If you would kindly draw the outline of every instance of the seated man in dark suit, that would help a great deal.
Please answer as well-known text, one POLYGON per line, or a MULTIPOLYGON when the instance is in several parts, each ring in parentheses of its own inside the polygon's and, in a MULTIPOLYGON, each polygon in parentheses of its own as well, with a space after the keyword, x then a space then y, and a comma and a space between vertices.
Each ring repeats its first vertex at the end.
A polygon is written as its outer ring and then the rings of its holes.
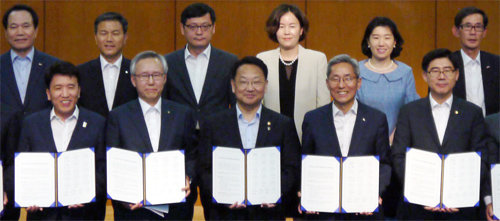
MULTIPOLYGON (((145 51, 137 55, 131 62, 131 83, 136 87, 139 98, 129 102, 111 111, 108 118, 106 141, 107 147, 117 147, 137 152, 144 153, 181 149, 185 150, 186 170, 186 197, 190 194, 189 181, 195 177, 195 158, 193 157, 195 137, 194 132, 195 128, 192 111, 183 105, 161 98, 163 88, 167 78, 166 74, 168 69, 165 58, 153 51, 145 51)), ((114 215, 115 220, 152 220, 169 219, 174 220, 185 219, 188 212, 184 205, 169 205, 168 213, 158 214, 144 207, 141 203, 131 204, 113 201, 114 215)))
POLYGON ((100 56, 96 59, 87 62, 78 66, 81 74, 81 96, 79 100, 80 105, 98 113, 106 118, 110 110, 137 98, 137 92, 133 86, 130 79, 129 72, 130 60, 121 55, 127 39, 128 22, 122 15, 114 12, 107 12, 97 17, 94 23, 95 40, 100 52, 100 56))
MULTIPOLYGON (((392 150, 394 168, 401 182, 404 183, 404 172, 407 147, 417 147, 427 151, 443 154, 478 151, 482 152, 481 181, 487 170, 486 161, 488 153, 486 146, 485 126, 481 108, 452 94, 452 89, 459 78, 458 69, 458 61, 453 57, 448 49, 435 49, 425 55, 422 62, 423 76, 430 89, 430 93, 428 97, 420 99, 403 106, 399 114, 392 150)), ((479 208, 447 208, 443 209, 427 207, 404 202, 397 216, 402 219, 479 219, 479 208)), ((481 191, 487 191, 482 185, 481 191)), ((483 196, 488 194, 484 192, 483 196)))
MULTIPOLYGON (((489 157, 488 163, 493 164, 500 163, 500 113, 496 113, 490 115, 485 118, 485 120, 487 127, 487 133, 490 139, 488 143, 489 157)), ((487 205, 486 212, 486 218, 489 220, 493 220, 493 213, 492 204, 488 203, 492 201, 490 198, 489 201, 485 200, 487 205)), ((491 182, 488 179, 487 182, 491 182)))
MULTIPOLYGON (((46 94, 48 98, 53 104, 53 108, 48 108, 30 115, 25 118, 23 123, 17 152, 61 152, 83 148, 91 147, 95 147, 96 189, 96 194, 103 194, 106 189, 104 181, 105 163, 104 131, 105 127, 105 119, 98 114, 76 105, 80 93, 79 78, 79 74, 77 68, 69 62, 58 62, 50 66, 45 78, 46 88, 46 94)), ((34 206, 27 208, 27 219, 59 220, 76 219, 94 219, 95 207, 96 203, 72 205, 67 207, 55 208, 41 208, 34 206)))
MULTIPOLYGON (((337 56, 330 60, 327 67, 326 84, 334 101, 329 104, 312 111, 306 113, 302 129, 303 133, 302 142, 302 154, 306 154, 330 156, 344 157, 351 156, 357 156, 378 155, 380 158, 379 196, 384 192, 390 181, 391 172, 390 159, 390 151, 388 135, 388 126, 385 114, 360 102, 355 99, 357 89, 361 87, 361 78, 359 78, 359 71, 358 62, 347 55, 343 54, 337 56)), ((357 214, 335 214, 321 213, 314 215, 308 212, 311 215, 305 215, 309 218, 316 219, 381 219, 384 217, 379 213, 363 213, 359 215, 366 215, 361 217, 357 214)), ((383 202, 379 197, 379 203, 383 202)))
POLYGON ((212 199, 212 146, 220 146, 249 149, 272 146, 281 146, 281 190, 283 198, 282 204, 265 204, 258 206, 247 206, 236 203, 232 205, 212 204, 209 219, 227 220, 246 219, 268 220, 285 219, 285 211, 283 205, 297 194, 293 188, 299 177, 299 142, 293 121, 287 117, 270 110, 262 105, 262 101, 267 85, 267 67, 261 60, 255 57, 245 57, 233 66, 231 85, 237 101, 235 107, 217 113, 202 121, 201 128, 201 137, 199 146, 200 156, 200 170, 202 186, 200 190, 208 199, 212 199))
POLYGON ((480 49, 480 45, 487 32, 488 18, 484 11, 475 7, 465 7, 460 10, 455 17, 455 23, 452 31, 455 36, 460 39, 461 46, 461 50, 455 52, 451 55, 456 58, 458 62, 459 76, 457 83, 453 90, 454 95, 477 105, 481 108, 484 116, 499 112, 500 106, 500 56, 489 53, 480 49))

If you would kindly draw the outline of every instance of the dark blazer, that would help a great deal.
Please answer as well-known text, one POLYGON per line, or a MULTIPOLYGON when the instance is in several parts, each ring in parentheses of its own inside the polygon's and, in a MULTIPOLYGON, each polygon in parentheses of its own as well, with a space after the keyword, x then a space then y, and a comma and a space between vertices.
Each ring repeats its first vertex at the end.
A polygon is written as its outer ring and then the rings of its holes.
MULTIPOLYGON (((482 110, 477 106, 460 98, 454 96, 447 125, 442 144, 440 144, 432 113, 429 97, 426 97, 407 104, 402 107, 399 114, 392 149, 393 166, 400 181, 404 184, 404 174, 406 147, 413 147, 442 154, 476 151, 482 152, 481 178, 483 180, 487 170, 487 155, 485 127, 482 110)), ((422 206, 406 203, 405 202, 398 216, 403 219, 478 219, 478 208, 463 208, 457 213, 452 214, 444 213, 434 213, 424 210, 422 206)), ((481 186, 482 196, 486 195, 486 188, 481 186)))
POLYGON ((487 127, 487 134, 488 134, 490 138, 489 143, 489 163, 500 163, 500 149, 499 151, 500 145, 500 113, 495 113, 497 114, 493 114, 486 117, 485 120, 487 127))
MULTIPOLYGON (((485 103, 486 115, 488 115, 499 112, 500 106, 500 58, 498 55, 492 54, 481 50, 480 54, 482 77, 485 103)), ((453 53, 452 56, 456 58, 459 62, 459 77, 453 90, 454 95, 463 99, 466 99, 466 91, 465 82, 464 65, 460 50, 453 53)))
MULTIPOLYGON (((299 169, 299 141, 293 121, 288 117, 279 114, 262 106, 261 114, 256 144, 256 148, 272 146, 281 146, 281 190, 283 195, 282 200, 283 204, 292 197, 296 196, 296 192, 293 188, 298 179, 299 169)), ((243 148, 237 120, 236 108, 231 108, 217 113, 207 118, 201 125, 201 137, 199 146, 200 154, 200 173, 202 185, 201 187, 201 194, 208 195, 212 200, 212 146, 222 146, 238 148, 243 148)), ((258 206, 250 206, 245 209, 237 210, 229 210, 226 205, 216 204, 211 205, 210 219, 285 219, 285 214, 282 205, 278 204, 274 209, 263 209, 258 206)))
POLYGON ((1 102, 10 106, 14 109, 24 112, 25 115, 35 112, 50 106, 51 105, 47 98, 46 92, 46 86, 44 80, 44 75, 47 68, 58 60, 58 59, 35 49, 25 98, 24 105, 21 100, 15 77, 11 56, 11 50, 1 55, 0 59, 1 65, 0 64, 1 69, 0 92, 1 102))
MULTIPOLYGON (((195 137, 194 133, 195 129, 194 122, 191 110, 184 106, 174 102, 161 99, 161 128, 159 146, 159 151, 185 149, 186 171, 186 175, 193 179, 195 176, 195 158, 193 157, 195 137)), ((154 152, 153 151, 143 114, 138 98, 125 104, 111 111, 108 118, 106 138, 106 145, 109 147, 118 147, 129 150, 144 153, 154 152)), ((139 209, 134 211, 130 211, 117 201, 113 201, 115 219, 122 219, 126 220, 135 219, 160 219, 160 217, 145 209, 139 209)), ((185 219, 184 215, 185 211, 184 205, 180 204, 176 207, 175 205, 170 206, 170 211, 167 215, 166 219, 185 219)))
MULTIPOLYGON (((100 58, 92 60, 78 66, 80 73, 80 80, 81 92, 79 100, 79 104, 82 106, 100 114, 106 118, 109 113, 109 111, 107 103, 103 80, 103 75, 101 67, 100 58)), ((130 60, 123 57, 120 70, 114 99, 112 109, 137 98, 137 92, 130 79, 131 74, 129 70, 130 60)))
MULTIPOLYGON (((380 160, 380 171, 379 185, 380 197, 389 184, 391 175, 390 154, 390 149, 388 135, 388 127, 385 114, 358 101, 358 108, 351 141, 349 149, 348 156, 355 156, 378 155, 380 160)), ((307 154, 342 157, 342 155, 334 123, 334 119, 332 107, 332 102, 319 108, 308 112, 305 116, 302 128, 303 133, 302 144, 302 154, 307 154)), ((332 216, 337 216, 334 214, 324 214, 320 219, 327 219, 332 216)), ((361 219, 365 217, 351 217, 355 219, 361 219)))
POLYGON ((163 94, 165 98, 188 106, 195 111, 194 117, 197 122, 203 117, 228 108, 230 104, 233 104, 235 100, 232 91, 230 82, 231 76, 231 69, 233 65, 239 59, 234 55, 224 51, 211 47, 210 57, 205 80, 202 91, 199 103, 197 101, 190 80, 184 57, 184 53, 185 47, 169 54, 165 55, 168 65, 167 82, 163 94))
MULTIPOLYGON (((96 196, 105 196, 105 154, 104 139, 105 119, 99 115, 84 108, 79 108, 79 114, 77 123, 71 137, 67 150, 72 150, 90 147, 94 147, 96 164, 96 196)), ((24 119, 19 142, 19 146, 17 152, 57 152, 53 136, 50 120, 50 115, 51 107, 32 114, 24 119)), ((96 203, 85 204, 83 208, 75 209, 68 209, 67 207, 57 208, 44 208, 43 211, 28 213, 27 219, 61 220, 70 219, 98 219, 94 215, 96 203)))

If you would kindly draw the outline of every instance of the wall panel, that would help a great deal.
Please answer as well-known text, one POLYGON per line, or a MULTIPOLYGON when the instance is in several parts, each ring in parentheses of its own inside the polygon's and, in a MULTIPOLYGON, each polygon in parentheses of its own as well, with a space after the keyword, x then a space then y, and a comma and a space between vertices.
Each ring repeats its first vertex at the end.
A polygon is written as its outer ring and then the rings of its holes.
MULTIPOLYGON (((32 7, 36 11, 39 18, 38 32, 37 37, 35 41, 35 47, 40 50, 44 50, 45 21, 44 20, 44 1, 30 1, 8 0, 1 0, 0 9, 2 18, 7 10, 16 4, 26 4, 32 7)), ((2 23, 2 27, 0 31, 0 53, 4 53, 10 49, 10 47, 5 37, 5 30, 2 23)))

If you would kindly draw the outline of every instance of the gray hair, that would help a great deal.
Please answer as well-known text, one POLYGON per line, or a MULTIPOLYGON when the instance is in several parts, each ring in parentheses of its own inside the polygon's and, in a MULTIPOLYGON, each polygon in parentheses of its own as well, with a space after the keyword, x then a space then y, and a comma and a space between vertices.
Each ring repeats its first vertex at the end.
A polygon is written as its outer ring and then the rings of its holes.
POLYGON ((358 62, 356 59, 350 57, 349 55, 345 54, 341 54, 334 57, 328 62, 327 69, 327 74, 326 72, 327 78, 328 78, 330 74, 332 66, 341 63, 346 63, 350 64, 353 68, 356 77, 359 77, 360 74, 358 62))
POLYGON ((168 66, 165 57, 153 51, 143 51, 136 55, 131 62, 130 69, 132 75, 135 75, 136 73, 136 66, 139 61, 148 58, 154 58, 158 59, 161 63, 163 68, 163 74, 166 74, 168 70, 168 66))

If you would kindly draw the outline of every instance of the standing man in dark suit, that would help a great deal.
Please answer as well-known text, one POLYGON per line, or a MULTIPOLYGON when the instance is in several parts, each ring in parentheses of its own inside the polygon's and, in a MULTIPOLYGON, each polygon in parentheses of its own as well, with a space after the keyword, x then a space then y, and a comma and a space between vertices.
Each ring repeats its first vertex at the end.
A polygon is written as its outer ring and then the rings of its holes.
MULTIPOLYGON (((79 75, 77 68, 69 62, 56 63, 50 67, 45 77, 46 88, 46 95, 53 105, 53 108, 48 108, 32 114, 28 116, 24 119, 17 152, 61 152, 83 148, 91 147, 95 147, 96 189, 96 195, 105 193, 106 189, 104 181, 105 177, 105 154, 104 139, 105 119, 97 114, 86 109, 76 105, 80 94, 79 75)), ((76 219, 78 220, 89 219, 93 220, 98 218, 94 216, 96 207, 96 203, 83 204, 71 205, 67 207, 51 208, 40 208, 33 206, 27 208, 27 219, 60 220, 76 219)))
POLYGON ((137 92, 133 86, 130 79, 129 72, 130 60, 123 57, 122 52, 127 40, 128 21, 120 14, 115 12, 107 12, 97 17, 94 23, 95 40, 100 52, 100 56, 96 59, 87 62, 78 66, 81 74, 81 96, 79 100, 81 105, 106 117, 112 109, 137 98, 137 92))
MULTIPOLYGON (((185 150, 186 170, 186 197, 190 194, 189 183, 195 176, 194 142, 196 138, 194 132, 195 128, 192 111, 183 105, 161 98, 163 88, 167 78, 166 74, 168 69, 165 58, 153 51, 145 51, 137 55, 131 62, 131 83, 136 87, 139 98, 129 102, 111 111, 108 118, 106 141, 107 147, 117 147, 133 151, 144 153, 181 149, 185 150)), ((140 203, 131 204, 113 201, 114 215, 115 220, 158 220, 163 219, 180 220, 191 219, 188 212, 183 204, 175 205, 169 205, 168 213, 158 213, 140 203)))
POLYGON ((249 149, 272 146, 281 146, 281 188, 283 203, 279 204, 265 204, 258 206, 248 206, 237 204, 230 205, 212 204, 209 219, 232 220, 248 219, 267 220, 285 220, 285 203, 295 196, 297 192, 293 188, 298 180, 299 169, 299 141, 293 121, 289 118, 264 107, 262 103, 267 84, 267 67, 261 60, 255 57, 245 57, 233 66, 231 85, 237 101, 234 107, 217 113, 204 120, 201 125, 200 155, 201 187, 201 195, 212 200, 212 146, 220 146, 249 149))
POLYGON ((462 49, 453 53, 453 57, 458 60, 459 78, 453 90, 454 95, 477 105, 482 108, 483 116, 499 112, 500 106, 500 56, 480 50, 480 45, 482 40, 486 35, 487 31, 488 19, 487 15, 480 9, 473 7, 467 7, 460 10, 455 17, 455 25, 452 29, 453 34, 460 39, 462 49))
MULTIPOLYGON (((393 164, 397 175, 401 182, 404 183, 404 175, 406 151, 406 147, 417 147, 427 151, 435 152, 441 154, 447 154, 459 152, 476 152, 482 152, 481 181, 488 171, 486 161, 488 153, 486 146, 485 126, 481 108, 452 94, 453 87, 459 78, 458 69, 458 62, 448 49, 435 49, 424 56, 422 64, 423 72, 423 77, 430 89, 430 93, 428 97, 420 99, 403 106, 399 114, 392 150, 393 164)), ((479 219, 479 208, 447 208, 443 209, 427 207, 404 202, 397 216, 402 219, 423 219, 427 220, 446 219, 450 220, 463 219, 479 219)), ((482 196, 489 195, 486 188, 481 185, 482 196)), ((491 204, 487 200, 485 199, 486 204, 491 204)))
MULTIPOLYGON (((185 8, 181 15, 180 32, 186 38, 187 44, 183 49, 170 53, 165 56, 170 67, 167 76, 168 80, 164 92, 164 96, 168 99, 189 106, 195 113, 196 127, 199 131, 199 121, 209 115, 228 108, 234 101, 234 96, 231 91, 230 80, 230 69, 234 63, 238 60, 236 56, 213 47, 210 42, 215 32, 215 24, 216 18, 214 10, 208 5, 201 3, 194 3, 185 8)), ((192 219, 193 206, 197 197, 197 180, 193 180, 191 188, 193 194, 187 199, 187 204, 190 208, 192 219)), ((211 200, 201 197, 201 201, 205 212, 205 217, 207 220, 209 210, 208 206, 211 200)))
MULTIPOLYGON (((388 126, 385 114, 360 102, 355 99, 356 92, 361 86, 362 80, 359 76, 359 69, 358 62, 344 53, 335 57, 330 60, 327 67, 327 75, 326 84, 334 101, 329 104, 312 111, 306 113, 303 125, 302 154, 307 154, 342 157, 355 156, 378 155, 380 160, 379 196, 381 196, 389 184, 391 175, 390 156, 390 151, 388 135, 388 126)), ((311 218, 318 219, 384 219, 380 213, 362 213, 363 217, 356 214, 333 214, 321 213, 316 215, 307 215, 311 218)), ((379 204, 383 202, 379 197, 379 204)))

